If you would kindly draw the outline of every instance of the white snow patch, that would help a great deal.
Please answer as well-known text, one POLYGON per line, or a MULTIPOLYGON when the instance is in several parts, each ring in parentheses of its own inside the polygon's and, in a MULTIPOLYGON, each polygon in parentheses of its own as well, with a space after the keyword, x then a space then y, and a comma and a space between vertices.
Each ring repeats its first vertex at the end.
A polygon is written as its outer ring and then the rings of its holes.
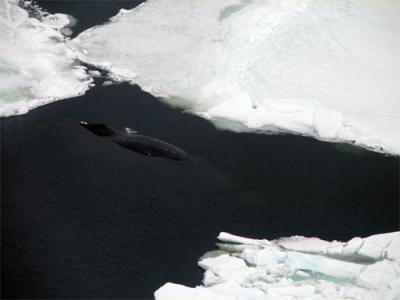
MULTIPOLYGON (((0 116, 7 116, 25 113, 34 108, 60 99, 67 98, 84 94, 92 81, 89 77, 84 67, 80 66, 73 51, 66 46, 66 40, 61 31, 74 22, 72 18, 64 14, 44 15, 40 20, 29 17, 28 12, 18 6, 18 0, 1 0, 0 5, 0 116)), ((24 3, 28 5, 29 1, 24 3)))
POLYGON ((400 253, 400 232, 374 235, 366 238, 355 238, 347 242, 330 242, 314 238, 309 238, 297 236, 269 241, 244 238, 225 233, 221 233, 218 238, 222 243, 217 244, 220 250, 211 252, 200 258, 199 264, 205 271, 203 285, 195 288, 191 288, 176 284, 167 283, 155 292, 155 300, 219 300, 223 299, 232 300, 330 300, 353 299, 374 300, 378 299, 393 300, 400 300, 400 260, 398 256, 394 257, 387 251, 391 248, 391 253, 400 253))

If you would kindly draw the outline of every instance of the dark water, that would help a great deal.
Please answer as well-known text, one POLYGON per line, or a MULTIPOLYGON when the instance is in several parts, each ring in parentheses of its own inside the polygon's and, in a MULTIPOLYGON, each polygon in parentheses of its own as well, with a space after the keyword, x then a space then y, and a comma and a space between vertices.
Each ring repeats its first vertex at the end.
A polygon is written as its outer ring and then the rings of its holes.
POLYGON ((76 17, 78 22, 73 28, 73 33, 71 37, 74 37, 83 31, 94 26, 103 24, 108 22, 109 18, 117 14, 121 8, 124 9, 131 9, 146 1, 144 0, 36 0, 35 2, 43 9, 51 13, 64 13, 76 17))
MULTIPOLYGON (((202 273, 196 266, 197 258, 212 247, 220 230, 255 238, 272 238, 297 234, 332 239, 342 239, 398 230, 399 159, 365 151, 344 151, 335 145, 295 136, 267 136, 251 134, 240 134, 217 130, 207 121, 169 108, 138 88, 124 84, 119 86, 97 87, 84 96, 63 101, 37 109, 26 115, 1 120, 2 181, 2 298, 114 298, 151 299, 154 291, 167 281, 191 285, 200 284, 202 273), (152 135, 177 144, 193 155, 185 163, 145 157, 126 150, 93 135, 76 125, 72 120, 104 122, 114 127, 131 127, 144 134, 152 135)), ((67 12, 78 3, 84 8, 87 2, 64 2, 58 11, 67 12)), ((119 4, 112 5, 108 2, 99 2, 106 11, 112 16, 119 4)))

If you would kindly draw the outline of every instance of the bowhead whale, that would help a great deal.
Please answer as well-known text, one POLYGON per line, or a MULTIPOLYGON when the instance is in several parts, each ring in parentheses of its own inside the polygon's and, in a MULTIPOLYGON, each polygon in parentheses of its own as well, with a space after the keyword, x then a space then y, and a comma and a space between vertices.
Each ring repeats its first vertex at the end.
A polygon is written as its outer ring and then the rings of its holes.
POLYGON ((185 151, 176 146, 156 138, 139 134, 129 128, 125 128, 126 132, 121 132, 109 127, 104 124, 94 123, 88 123, 81 120, 80 125, 99 137, 106 137, 110 139, 115 143, 123 147, 141 154, 149 156, 160 157, 179 161, 185 160, 190 156, 185 151))

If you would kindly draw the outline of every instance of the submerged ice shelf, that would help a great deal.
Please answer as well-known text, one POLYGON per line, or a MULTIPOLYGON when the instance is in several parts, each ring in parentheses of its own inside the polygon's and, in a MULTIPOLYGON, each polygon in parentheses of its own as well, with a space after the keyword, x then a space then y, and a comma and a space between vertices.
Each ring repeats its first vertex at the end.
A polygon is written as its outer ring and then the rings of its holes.
POLYGON ((71 19, 63 14, 48 15, 43 13, 41 19, 30 17, 26 10, 18 6, 19 0, 1 0, 0 5, 0 117, 25 113, 31 109, 57 100, 84 94, 92 81, 78 61, 73 51, 66 46, 65 38, 62 32, 70 23, 71 19))
POLYGON ((110 71, 114 79, 139 84, 142 89, 162 98, 167 102, 209 119, 219 126, 233 130, 266 133, 273 131, 295 133, 329 141, 348 142, 374 150, 395 154, 400 154, 400 62, 398 55, 400 51, 399 19, 400 1, 344 0, 327 1, 315 0, 266 1, 260 0, 208 0, 192 2, 184 0, 170 1, 151 0, 131 10, 123 10, 108 23, 85 31, 73 40, 81 60, 110 71))
POLYGON ((186 287, 178 284, 168 283, 155 292, 155 300, 291 300, 295 299, 310 300, 330 300, 351 299, 374 300, 378 299, 393 300, 400 300, 400 232, 395 232, 384 234, 375 235, 365 238, 354 238, 346 243, 336 241, 330 242, 314 238, 308 238, 297 236, 269 241, 244 238, 225 233, 219 235, 218 250, 207 253, 199 260, 199 266, 205 270, 203 285, 195 288, 186 287))

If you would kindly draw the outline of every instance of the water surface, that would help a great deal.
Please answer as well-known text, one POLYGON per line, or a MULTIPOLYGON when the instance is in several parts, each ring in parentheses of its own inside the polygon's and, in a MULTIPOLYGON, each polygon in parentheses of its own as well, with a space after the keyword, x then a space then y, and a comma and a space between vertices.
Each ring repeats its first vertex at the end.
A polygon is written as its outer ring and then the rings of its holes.
MULTIPOLYGON (((212 249, 218 232, 225 231, 254 238, 272 238, 297 234, 332 239, 346 240, 354 236, 362 236, 398 230, 399 163, 397 158, 290 135, 257 135, 216 130, 208 121, 170 108, 136 87, 124 84, 116 86, 96 87, 84 96, 62 101, 36 109, 26 115, 1 119, 2 182, 2 298, 114 298, 151 299, 153 291, 168 281, 194 286, 200 282, 202 273, 196 266, 197 257, 212 249), (81 120, 105 123, 117 128, 130 127, 142 133, 160 138, 178 145, 191 154, 191 160, 180 162, 142 156, 93 135, 74 122, 81 120)), ((53 5, 60 12, 72 13, 89 27, 102 22, 87 11, 99 9, 104 16, 115 14, 120 2, 60 1, 53 5)))

